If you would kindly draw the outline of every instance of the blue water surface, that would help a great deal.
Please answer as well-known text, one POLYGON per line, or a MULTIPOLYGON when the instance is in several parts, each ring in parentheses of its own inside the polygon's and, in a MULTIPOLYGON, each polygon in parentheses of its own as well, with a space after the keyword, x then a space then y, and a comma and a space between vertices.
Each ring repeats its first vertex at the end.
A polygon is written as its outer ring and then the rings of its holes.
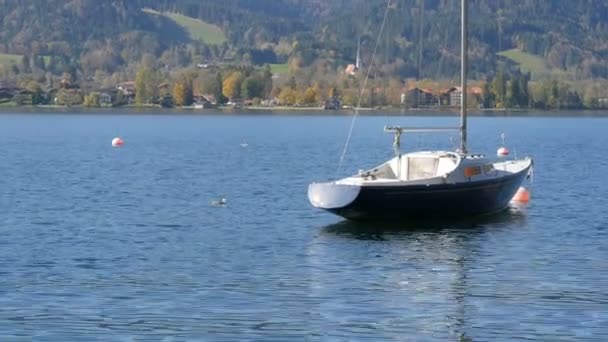
MULTIPOLYGON (((384 125, 458 125, 457 117, 358 116, 342 167, 337 169, 351 121, 351 116, 292 115, 62 114, 0 114, 0 341, 156 341, 437 340, 497 341, 502 340, 608 340, 608 157, 608 119, 554 116, 530 117, 474 117, 469 120, 469 150, 494 155, 503 132, 512 154, 535 157, 531 204, 512 208, 496 216, 453 221, 438 220, 381 224, 354 224, 310 207, 306 195, 307 183, 349 175, 392 157, 392 136, 382 132, 384 125), (124 148, 111 148, 110 141, 117 135, 125 140, 124 148), (219 198, 226 198, 226 206, 214 205, 219 198)), ((405 136, 402 149, 455 148, 459 136, 430 134, 405 136)))

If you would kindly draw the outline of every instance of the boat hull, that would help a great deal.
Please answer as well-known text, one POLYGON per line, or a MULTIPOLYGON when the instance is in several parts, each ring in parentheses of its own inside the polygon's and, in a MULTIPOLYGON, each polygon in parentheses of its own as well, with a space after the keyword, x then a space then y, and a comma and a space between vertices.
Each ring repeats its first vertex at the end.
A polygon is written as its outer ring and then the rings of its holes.
POLYGON ((393 220, 398 219, 423 218, 463 217, 493 213, 505 209, 525 179, 528 173, 529 167, 519 172, 498 178, 486 180, 453 184, 419 185, 405 185, 401 186, 387 185, 367 185, 344 189, 342 185, 331 183, 312 184, 309 190, 309 197, 323 195, 317 191, 321 188, 324 193, 330 193, 334 189, 339 189, 342 195, 338 196, 341 201, 334 201, 332 206, 315 206, 350 220, 393 220))

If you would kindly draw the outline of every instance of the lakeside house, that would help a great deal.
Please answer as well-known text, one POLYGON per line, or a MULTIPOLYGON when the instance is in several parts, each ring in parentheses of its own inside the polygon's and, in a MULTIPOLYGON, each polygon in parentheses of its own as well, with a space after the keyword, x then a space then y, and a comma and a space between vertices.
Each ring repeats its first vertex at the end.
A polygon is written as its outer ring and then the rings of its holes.
POLYGON ((112 90, 107 89, 100 91, 99 98, 99 105, 102 107, 112 107, 113 105, 113 100, 115 96, 115 91, 113 94, 112 90))
POLYGON ((344 73, 348 75, 355 76, 358 70, 358 69, 355 64, 348 64, 346 68, 345 69, 344 73))
POLYGON ((71 76, 68 74, 64 74, 61 79, 60 82, 61 89, 62 88, 74 88, 71 76))
POLYGON ((260 106, 269 107, 273 107, 279 105, 279 101, 275 96, 274 98, 261 100, 260 105, 260 106))
POLYGON ((199 69, 215 69, 217 68, 215 64, 209 63, 197 63, 196 66, 199 69))
MULTIPOLYGON (((415 86, 409 87, 401 93, 401 105, 412 108, 425 107, 439 107, 443 106, 450 107, 459 107, 462 100, 462 88, 459 86, 454 86, 437 92, 427 88, 423 88, 415 86)), ((474 98, 479 104, 483 98, 483 91, 481 87, 477 86, 470 86, 468 89, 469 98, 474 98)))
POLYGON ((12 82, 8 82, 0 81, 0 102, 4 102, 12 100, 13 98, 18 92, 22 90, 22 88, 16 86, 16 84, 12 82))
POLYGON ((193 95, 193 104, 194 108, 200 109, 217 108, 217 106, 215 102, 215 96, 212 94, 204 94, 197 92, 196 91, 193 95))
MULTIPOLYGON (((457 86, 446 89, 440 93, 441 104, 446 105, 452 107, 460 107, 462 100, 462 87, 457 86)), ((466 93, 469 95, 475 97, 478 102, 482 101, 483 92, 482 88, 478 86, 471 86, 467 88, 468 92, 466 93)))
POLYGON ((13 97, 13 101, 16 103, 20 105, 33 105, 34 103, 34 93, 30 91, 25 89, 20 89, 13 97))
POLYGON ((9 82, 0 82, 0 103, 7 102, 13 102, 19 105, 33 105, 36 94, 35 92, 19 87, 15 83, 9 82))
POLYGON ((119 83, 116 87, 117 90, 121 92, 127 103, 130 104, 134 103, 136 91, 135 81, 127 81, 125 82, 119 83))
POLYGON ((402 98, 402 104, 413 108, 418 107, 424 107, 437 106, 440 104, 439 97, 434 94, 432 90, 418 87, 414 87, 407 90, 403 93, 402 98))

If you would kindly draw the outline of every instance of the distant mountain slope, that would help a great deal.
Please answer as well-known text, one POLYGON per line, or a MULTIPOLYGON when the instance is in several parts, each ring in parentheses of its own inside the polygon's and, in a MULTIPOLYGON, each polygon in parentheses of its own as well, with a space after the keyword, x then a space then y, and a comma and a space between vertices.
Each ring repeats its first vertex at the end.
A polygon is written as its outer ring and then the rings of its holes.
MULTIPOLYGON (((608 2, 603 0, 579 0, 575 1, 561 0, 544 1, 524 0, 470 1, 470 47, 472 72, 478 76, 489 73, 496 69, 502 51, 517 48, 521 51, 545 59, 548 68, 577 73, 584 77, 606 77, 608 50, 608 2)), ((394 1, 389 14, 389 40, 388 49, 380 49, 381 54, 389 54, 381 59, 403 63, 409 74, 416 74, 419 46, 423 45, 423 55, 421 75, 425 77, 448 76, 458 72, 459 44, 460 1, 394 1), (423 16, 420 8, 424 8, 423 16)), ((350 34, 350 54, 355 50, 356 38, 352 35, 362 35, 370 51, 386 5, 384 1, 353 0, 349 6, 343 6, 328 17, 324 17, 316 27, 316 36, 326 43, 339 47, 350 34)))
POLYGON ((188 34, 172 20, 143 13, 135 2, 110 0, 104 1, 82 0, 47 0, 43 1, 27 0, 22 1, 5 0, 0 2, 0 52, 23 55, 42 55, 57 56, 69 61, 78 61, 92 54, 96 54, 93 58, 98 68, 111 70, 130 61, 139 59, 145 53, 157 55, 170 46, 188 41, 188 34))
MULTIPOLYGON (((387 2, 382 0, 83 0, 0 0, 0 54, 57 56, 62 64, 89 74, 97 70, 116 72, 138 63, 147 55, 161 59, 162 64, 172 66, 187 65, 197 60, 223 60, 227 58, 235 62, 270 63, 289 63, 301 67, 308 67, 323 59, 334 71, 353 61, 359 39, 362 44, 362 55, 364 64, 369 62, 387 2)), ((513 49, 545 61, 547 71, 538 75, 574 75, 578 78, 608 77, 608 2, 604 0, 555 0, 547 1, 525 0, 472 0, 470 4, 471 66, 473 77, 480 78, 493 74, 502 60, 510 68, 519 68, 504 51, 513 49)), ((421 0, 414 1, 392 0, 386 35, 382 37, 379 53, 382 73, 400 77, 455 78, 459 67, 459 1, 421 0)))

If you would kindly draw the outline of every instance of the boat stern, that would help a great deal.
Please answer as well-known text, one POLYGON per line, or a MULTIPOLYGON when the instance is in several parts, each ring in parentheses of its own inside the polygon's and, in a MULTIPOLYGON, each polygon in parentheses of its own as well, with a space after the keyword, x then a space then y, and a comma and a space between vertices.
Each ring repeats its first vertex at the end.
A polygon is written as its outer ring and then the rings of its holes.
POLYGON ((308 186, 308 197, 310 202, 314 207, 327 210, 334 210, 344 208, 351 204, 358 196, 361 188, 357 185, 341 184, 337 184, 333 182, 329 182, 325 183, 313 183, 308 186))

